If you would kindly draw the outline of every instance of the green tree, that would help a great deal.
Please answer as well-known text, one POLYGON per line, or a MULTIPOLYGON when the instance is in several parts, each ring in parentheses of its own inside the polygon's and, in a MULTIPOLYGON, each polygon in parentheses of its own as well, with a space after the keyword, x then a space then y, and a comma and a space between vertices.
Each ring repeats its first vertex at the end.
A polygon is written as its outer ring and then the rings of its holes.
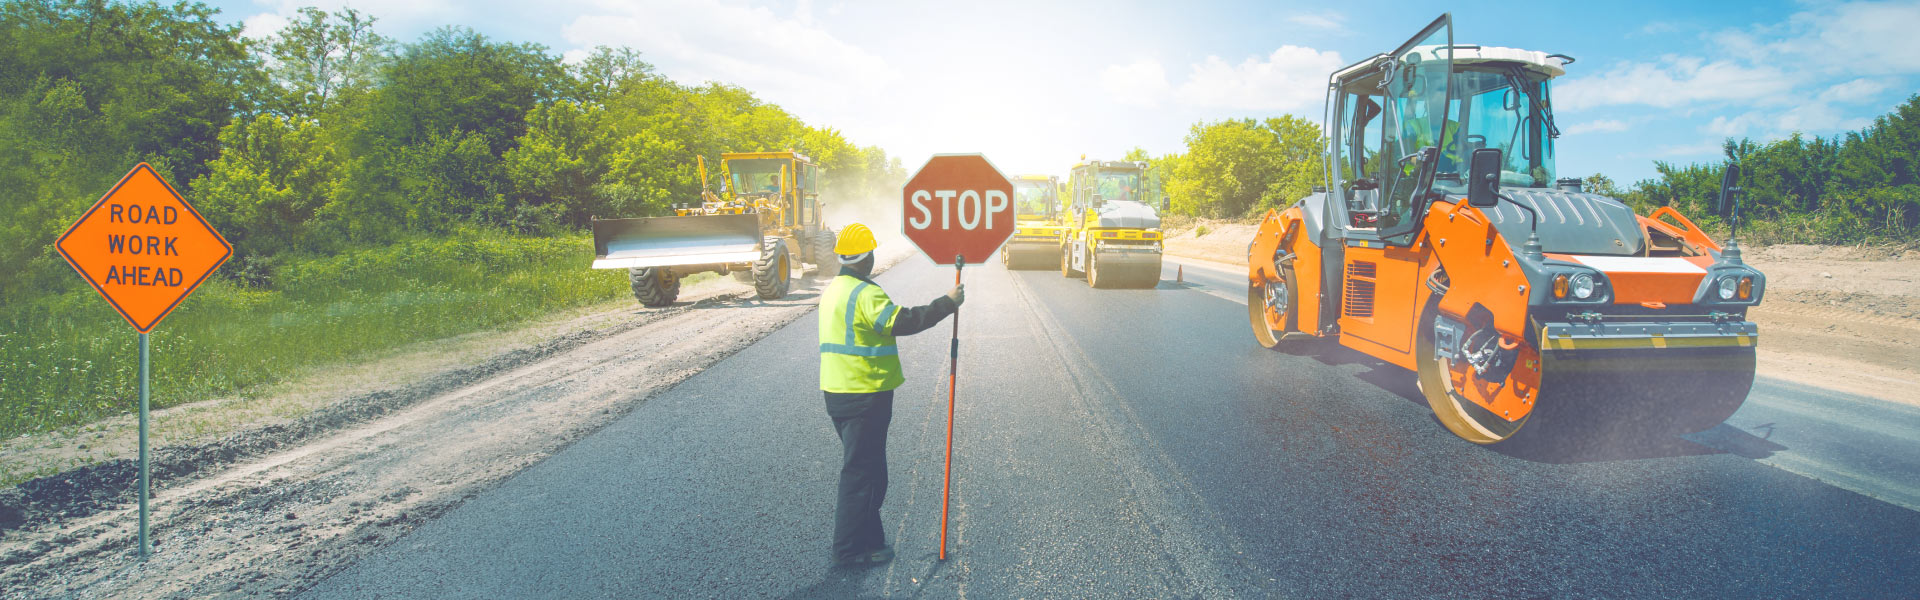
POLYGON ((222 131, 220 139, 225 151, 209 165, 209 173, 193 181, 194 202, 243 256, 265 256, 298 246, 307 231, 307 226, 334 194, 338 157, 317 123, 274 115, 259 115, 249 120, 236 120, 222 131))
POLYGON ((362 95, 371 90, 379 70, 391 57, 393 41, 374 32, 372 28, 377 19, 351 8, 330 14, 312 7, 302 7, 294 21, 280 31, 270 42, 270 73, 284 94, 277 104, 280 110, 289 115, 311 117, 324 112, 343 95, 351 97, 362 95))
POLYGON ((0 3, 0 149, 0 235, 0 297, 12 299, 78 284, 50 246, 60 232, 134 164, 145 160, 176 185, 205 174, 207 162, 219 154, 218 133, 235 113, 248 111, 264 80, 237 27, 219 24, 212 9, 200 4, 115 3, 72 0, 16 0, 0 3))
POLYGON ((1309 194, 1313 186, 1324 184, 1323 166, 1324 142, 1318 126, 1298 117, 1286 116, 1259 122, 1247 119, 1195 124, 1186 139, 1187 151, 1172 161, 1164 185, 1175 212, 1206 217, 1247 217, 1272 207, 1283 206, 1309 194))

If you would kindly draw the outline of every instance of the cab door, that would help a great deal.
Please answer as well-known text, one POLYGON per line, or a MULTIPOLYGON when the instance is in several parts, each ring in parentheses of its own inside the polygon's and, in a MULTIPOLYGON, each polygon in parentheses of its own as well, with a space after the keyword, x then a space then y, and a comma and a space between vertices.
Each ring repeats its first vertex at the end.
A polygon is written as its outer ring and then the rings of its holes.
POLYGON ((1444 15, 1397 49, 1380 88, 1385 92, 1381 118, 1380 202, 1371 234, 1347 238, 1343 266, 1341 327, 1343 344, 1412 369, 1415 324, 1426 295, 1418 274, 1428 252, 1419 247, 1418 230, 1429 205, 1430 175, 1423 180, 1424 160, 1437 160, 1438 153, 1421 153, 1424 148, 1437 146, 1446 125, 1451 73, 1451 21, 1444 15))

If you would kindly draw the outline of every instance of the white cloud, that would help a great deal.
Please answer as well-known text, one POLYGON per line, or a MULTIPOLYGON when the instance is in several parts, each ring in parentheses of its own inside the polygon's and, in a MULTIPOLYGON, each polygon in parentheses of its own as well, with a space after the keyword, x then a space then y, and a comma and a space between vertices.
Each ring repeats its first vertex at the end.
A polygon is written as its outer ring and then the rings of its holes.
POLYGON ((1266 57, 1249 57, 1234 66, 1217 56, 1208 56, 1203 62, 1194 65, 1190 77, 1177 89, 1176 96, 1183 103, 1205 107, 1265 111, 1299 111, 1323 101, 1327 74, 1344 65, 1335 51, 1322 52, 1306 47, 1284 45, 1266 57))
POLYGON ((1857 129, 1863 128, 1871 122, 1867 118, 1847 117, 1829 103, 1823 102, 1813 102, 1794 107, 1779 114, 1772 119, 1772 134, 1781 135, 1795 132, 1810 133, 1857 129))
MULTIPOLYGON (((270 14, 280 18, 277 24, 263 21, 262 25, 271 25, 273 30, 266 33, 275 33, 298 13, 299 7, 314 7, 330 13, 336 13, 348 8, 376 18, 375 31, 390 36, 397 31, 417 31, 465 21, 470 11, 468 4, 449 0, 410 0, 403 2, 355 2, 351 0, 255 0, 255 4, 270 7, 270 14)), ((262 14, 246 19, 246 35, 253 38, 254 19, 261 19, 262 14)), ((403 44, 414 40, 399 39, 403 44)))
POLYGON ((1325 12, 1296 15, 1286 18, 1288 22, 1306 27, 1334 31, 1344 31, 1345 17, 1337 12, 1325 11, 1325 12))
POLYGON ((1605 133, 1622 132, 1628 130, 1629 125, 1625 120, 1608 119, 1570 125, 1563 130, 1564 135, 1575 135, 1587 133, 1605 133))
POLYGON ((1164 69, 1158 61, 1148 59, 1125 65, 1110 65, 1101 71, 1099 79, 1101 88, 1112 101, 1123 104, 1150 108, 1156 106, 1170 89, 1164 69))
POLYGON ((1755 126, 1765 122, 1765 116, 1758 112, 1749 112, 1730 118, 1719 115, 1701 129, 1705 132, 1726 137, 1735 137, 1744 135, 1755 126))
POLYGON ((1757 134, 1769 137, 1784 137, 1795 132, 1817 134, 1824 132, 1859 129, 1869 125, 1870 119, 1858 117, 1848 117, 1827 101, 1813 101, 1780 111, 1752 111, 1730 118, 1723 116, 1717 117, 1701 128, 1704 132, 1724 137, 1740 137, 1757 134))
POLYGON ((1827 5, 1793 15, 1789 20, 1789 28, 1801 34, 1769 45, 1769 49, 1788 59, 1809 60, 1837 70, 1859 73, 1912 73, 1920 70, 1920 10, 1920 2, 1856 2, 1827 5))
POLYGON ((275 35, 289 23, 286 17, 276 13, 268 13, 257 14, 246 18, 242 21, 243 27, 242 35, 247 38, 258 40, 263 40, 275 35))
POLYGON ((1886 83, 1878 80, 1864 78, 1852 80, 1829 87, 1818 96, 1819 100, 1826 102, 1834 102, 1849 103, 1867 101, 1892 87, 1886 83))
POLYGON ((1637 32, 1644 35, 1659 35, 1676 33, 1680 30, 1678 26, 1670 22, 1660 21, 1656 21, 1645 24, 1637 32))
POLYGON ((1772 65, 1749 66, 1726 60, 1706 61, 1700 58, 1668 55, 1661 64, 1634 62, 1620 63, 1602 74, 1571 78, 1559 84, 1554 96, 1556 104, 1570 111, 1605 105, 1639 104, 1665 108, 1673 108, 1703 102, 1725 101, 1752 102, 1778 102, 1796 86, 1796 78, 1772 65))
POLYGON ((742 86, 774 99, 808 94, 875 93, 900 75, 883 58, 834 36, 812 20, 810 3, 800 3, 795 14, 779 14, 767 8, 683 0, 644 0, 633 2, 599 0, 563 29, 564 38, 580 47, 628 46, 648 55, 677 78, 723 82, 742 86))

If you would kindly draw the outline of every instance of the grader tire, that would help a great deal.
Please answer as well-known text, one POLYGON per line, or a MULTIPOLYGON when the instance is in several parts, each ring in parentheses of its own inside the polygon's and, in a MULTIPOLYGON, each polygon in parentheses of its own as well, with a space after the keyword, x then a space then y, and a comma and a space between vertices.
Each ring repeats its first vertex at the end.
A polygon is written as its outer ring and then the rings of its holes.
POLYGON ((812 236, 813 254, 816 266, 815 278, 824 280, 836 277, 839 270, 837 255, 834 251, 837 240, 837 234, 831 229, 823 228, 812 236))
POLYGON ((668 267, 629 268, 630 288, 635 297, 645 307, 662 307, 673 303, 677 297, 680 287, 679 279, 668 267))
POLYGON ((791 260, 784 238, 770 238, 764 241, 761 256, 753 265, 754 284, 758 297, 767 300, 782 299, 789 290, 791 282, 791 260))

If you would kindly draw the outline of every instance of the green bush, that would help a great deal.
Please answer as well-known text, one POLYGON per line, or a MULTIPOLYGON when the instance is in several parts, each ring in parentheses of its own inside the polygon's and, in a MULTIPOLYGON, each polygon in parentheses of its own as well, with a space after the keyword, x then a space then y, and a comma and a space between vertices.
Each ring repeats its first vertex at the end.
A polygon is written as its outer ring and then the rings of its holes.
MULTIPOLYGON (((156 329, 150 340, 153 354, 153 406, 161 408, 220 396, 287 379, 310 367, 346 361, 410 343, 505 326, 557 311, 620 297, 627 292, 625 278, 587 268, 593 249, 585 236, 529 237, 467 228, 444 238, 410 238, 388 246, 325 256, 288 257, 274 275, 273 289, 252 288, 223 277, 211 278, 156 329)), ((137 336, 91 289, 50 296, 0 310, 0 438, 85 422, 134 410, 137 399, 137 336)))

